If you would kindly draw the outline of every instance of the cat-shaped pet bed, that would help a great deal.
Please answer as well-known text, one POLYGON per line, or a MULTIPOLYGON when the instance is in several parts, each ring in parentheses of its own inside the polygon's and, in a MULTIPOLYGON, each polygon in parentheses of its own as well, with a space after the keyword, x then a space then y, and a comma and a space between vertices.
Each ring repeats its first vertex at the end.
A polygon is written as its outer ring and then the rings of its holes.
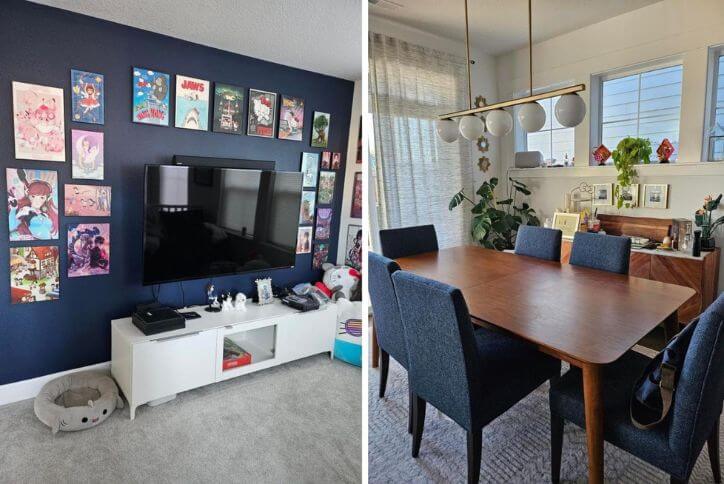
POLYGON ((116 384, 110 376, 99 372, 88 371, 69 374, 50 381, 43 386, 34 403, 35 414, 41 421, 52 429, 52 433, 56 434, 59 430, 68 431, 84 430, 100 424, 108 418, 116 408, 123 408, 124 404, 116 384))

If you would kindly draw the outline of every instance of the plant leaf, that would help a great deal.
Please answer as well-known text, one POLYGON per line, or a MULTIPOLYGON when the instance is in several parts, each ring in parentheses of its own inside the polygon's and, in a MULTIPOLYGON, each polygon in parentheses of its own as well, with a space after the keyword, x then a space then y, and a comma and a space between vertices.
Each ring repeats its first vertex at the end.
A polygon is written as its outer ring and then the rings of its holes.
POLYGON ((456 207, 461 204, 465 197, 463 192, 465 191, 461 190, 459 192, 454 195, 451 199, 449 203, 449 210, 451 211, 456 207))

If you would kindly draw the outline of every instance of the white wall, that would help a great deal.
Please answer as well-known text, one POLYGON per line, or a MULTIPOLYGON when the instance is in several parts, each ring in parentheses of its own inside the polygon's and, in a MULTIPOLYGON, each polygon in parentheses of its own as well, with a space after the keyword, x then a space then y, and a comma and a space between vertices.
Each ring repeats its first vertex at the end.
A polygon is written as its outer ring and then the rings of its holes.
MULTIPOLYGON (((681 217, 692 219, 694 211, 702 205, 704 196, 724 192, 724 163, 701 163, 705 112, 708 47, 724 43, 724 0, 665 0, 534 45, 534 83, 537 88, 562 83, 585 83, 587 87, 582 96, 590 110, 590 83, 592 75, 623 67, 679 55, 684 67, 680 132, 680 151, 677 163, 669 165, 652 165, 639 168, 639 183, 666 183, 670 185, 668 209, 660 210, 638 208, 619 211, 609 206, 603 213, 666 218, 681 217)), ((571 168, 512 170, 510 174, 530 184, 533 190, 532 204, 544 217, 551 216, 555 209, 562 206, 564 193, 583 181, 594 183, 615 182, 614 167, 588 167, 591 148, 589 115, 575 130, 575 150, 576 166, 571 168)), ((522 49, 496 58, 499 98, 506 99, 527 86, 528 50, 522 49)), ((513 165, 514 141, 512 134, 500 140, 501 163, 505 168, 513 165)), ((719 289, 724 291, 724 262, 720 268, 719 289)), ((724 234, 720 232, 717 239, 718 246, 724 246, 724 234)))
POLYGON ((337 264, 342 265, 345 261, 348 225, 357 225, 362 226, 362 219, 351 218, 350 216, 354 189, 354 181, 355 173, 362 171, 363 164, 356 164, 357 143, 361 118, 362 101, 361 94, 361 79, 355 82, 348 143, 345 172, 344 191, 340 221, 340 228, 338 240, 337 260, 337 264))

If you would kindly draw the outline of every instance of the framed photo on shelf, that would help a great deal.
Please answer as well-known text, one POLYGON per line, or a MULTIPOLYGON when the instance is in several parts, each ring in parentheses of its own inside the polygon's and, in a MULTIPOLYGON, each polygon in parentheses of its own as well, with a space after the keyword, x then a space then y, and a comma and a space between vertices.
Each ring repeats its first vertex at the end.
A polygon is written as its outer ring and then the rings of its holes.
POLYGON ((631 208, 638 207, 639 203, 639 184, 632 184, 627 187, 619 187, 623 201, 625 208, 631 208))
POLYGON ((553 218, 553 226, 552 228, 561 230, 563 237, 572 238, 579 228, 580 224, 580 213, 571 213, 555 212, 553 218))
POLYGON ((608 206, 612 205, 613 197, 612 190, 613 192, 613 183, 605 183, 603 184, 593 184, 593 206, 608 206))
POLYGON ((668 205, 668 184, 644 184, 644 197, 643 206, 646 208, 666 209, 668 205))
POLYGON ((265 278, 263 279, 256 279, 255 281, 257 288, 258 300, 258 304, 261 305, 272 303, 274 298, 272 288, 272 278, 265 278))

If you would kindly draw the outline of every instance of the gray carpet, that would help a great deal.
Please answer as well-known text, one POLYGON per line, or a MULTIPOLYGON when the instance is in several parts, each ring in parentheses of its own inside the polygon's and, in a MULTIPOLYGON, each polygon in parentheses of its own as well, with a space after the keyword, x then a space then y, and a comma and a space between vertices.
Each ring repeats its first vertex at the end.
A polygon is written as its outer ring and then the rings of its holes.
MULTIPOLYGON (((466 433, 456 424, 428 406, 420 454, 416 460, 410 456, 410 437, 407 432, 408 396, 406 371, 391 360, 387 390, 385 399, 378 399, 379 371, 369 368, 369 482, 466 482, 466 433)), ((549 410, 546 384, 515 406, 484 429, 481 474, 481 482, 530 483, 550 482, 550 447, 549 410)), ((668 475, 623 451, 606 443, 605 448, 605 482, 638 483, 669 483, 668 475)), ((587 482, 586 440, 584 431, 571 424, 565 425, 561 473, 562 482, 587 482)), ((713 482, 708 456, 704 449, 692 474, 691 483, 713 482)))
POLYGON ((51 435, 51 431, 35 418, 31 400, 0 407, 0 483, 111 482, 197 483, 206 482, 361 482, 361 376, 359 368, 320 355, 181 394, 174 401, 152 408, 143 405, 137 411, 135 420, 130 422, 128 407, 117 411, 101 426, 80 432, 51 435))

